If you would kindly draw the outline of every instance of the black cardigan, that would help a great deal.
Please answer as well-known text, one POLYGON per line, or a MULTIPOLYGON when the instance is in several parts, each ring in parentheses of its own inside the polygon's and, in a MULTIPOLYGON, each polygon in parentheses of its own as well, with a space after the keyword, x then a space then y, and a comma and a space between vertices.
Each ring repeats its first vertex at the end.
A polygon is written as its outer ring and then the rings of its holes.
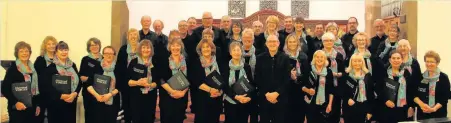
MULTIPOLYGON (((12 90, 12 84, 15 83, 25 82, 23 74, 17 69, 17 66, 15 62, 12 62, 11 65, 6 72, 4 79, 1 86, 1 93, 5 96, 8 101, 8 109, 12 109, 18 101, 18 99, 13 95, 12 90)), ((42 101, 41 96, 42 98, 41 94, 37 95, 32 97, 33 106, 39 106, 42 101)), ((38 87, 42 94, 43 89, 40 88, 42 88, 42 84, 38 82, 38 87)))
MULTIPOLYGON (((131 87, 128 85, 128 81, 130 80, 134 80, 136 81, 142 78, 148 77, 147 76, 147 71, 148 73, 147 67, 141 64, 138 64, 138 59, 136 58, 132 60, 131 61, 126 71, 128 73, 125 79, 126 85, 127 83, 127 87, 130 91, 130 93, 133 93, 129 96, 137 96, 136 93, 142 94, 141 93, 140 88, 144 88, 141 86, 137 86, 131 87), (142 73, 137 73, 136 69, 142 70, 142 73), (144 76, 138 76, 137 74, 146 75, 144 76)), ((157 87, 161 84, 156 80, 159 80, 159 78, 154 76, 156 75, 155 72, 157 72, 154 66, 151 70, 152 74, 151 72, 152 78, 152 82, 156 82, 157 86, 157 87)), ((153 88, 155 89, 151 91, 156 91, 156 88, 153 88)))
POLYGON ((89 57, 90 56, 86 56, 82 58, 79 74, 79 77, 84 76, 88 77, 88 79, 87 81, 82 83, 83 90, 83 94, 84 96, 88 94, 90 94, 87 90, 87 88, 93 84, 94 74, 98 74, 103 75, 103 69, 101 66, 101 65, 100 61, 98 61, 89 57))
MULTIPOLYGON (((357 99, 359 91, 359 85, 358 81, 355 80, 349 76, 349 73, 344 73, 342 77, 345 83, 343 89, 344 89, 343 98, 343 102, 346 102, 346 104, 348 107, 347 103, 348 99, 351 99, 357 102, 357 99), (353 88, 351 87, 352 85, 353 87, 353 88)), ((374 81, 370 73, 367 73, 364 78, 365 86, 365 93, 367 98, 368 99, 364 102, 369 103, 369 106, 373 106, 375 98, 374 91, 374 81)), ((364 111, 369 112, 371 112, 372 108, 373 107, 363 107, 365 108, 364 111)))
POLYGON ((116 80, 116 85, 117 89, 121 91, 126 93, 128 90, 129 89, 127 77, 128 76, 126 70, 127 72, 127 59, 128 55, 126 51, 127 47, 127 45, 123 45, 120 49, 117 56, 115 69, 114 72, 117 82, 116 80))
MULTIPOLYGON (((59 74, 57 70, 56 66, 54 63, 50 64, 43 74, 43 75, 38 78, 43 80, 41 81, 44 82, 39 84, 43 84, 42 87, 41 92, 43 95, 44 96, 50 99, 49 101, 53 101, 60 100, 62 93, 58 91, 53 87, 52 82, 52 76, 56 74, 59 74)), ((81 89, 81 80, 79 80, 76 90, 73 92, 77 92, 77 94, 79 94, 81 89)), ((74 62, 72 66, 76 73, 78 74, 78 70, 75 63, 74 62)))
MULTIPOLYGON (((315 103, 316 97, 317 99, 319 80, 319 75, 314 74, 312 70, 308 75, 308 78, 309 80, 303 83, 302 87, 305 87, 309 89, 313 88, 315 91, 315 93, 311 99, 312 102, 309 104, 313 104, 316 105, 315 103), (313 84, 312 86, 312 82, 313 80, 313 84)), ((325 90, 325 103, 321 106, 327 106, 329 103, 329 96, 330 94, 334 95, 335 91, 334 93, 335 89, 333 83, 333 77, 332 72, 328 67, 327 70, 325 90)), ((307 92, 306 95, 309 95, 307 92)))
POLYGON ((308 49, 307 55, 309 59, 309 61, 311 61, 313 57, 313 55, 317 50, 321 50, 323 46, 322 41, 321 39, 317 37, 313 37, 309 35, 306 36, 306 37, 308 49))
MULTIPOLYGON (((227 85, 225 86, 224 87, 224 93, 236 102, 240 102, 238 101, 234 98, 236 95, 237 94, 233 91, 232 87, 229 86, 230 81, 229 80, 230 72, 230 68, 229 66, 227 70, 228 72, 223 73, 224 78, 223 78, 227 85)), ((249 83, 255 87, 255 85, 250 66, 248 64, 244 64, 244 69, 246 73, 246 75, 249 81, 249 83)), ((256 94, 256 92, 251 93, 253 94, 248 94, 247 98, 248 97, 252 97, 254 96, 251 96, 256 94)), ((238 79, 240 78, 235 75, 236 78, 239 78, 235 80, 237 81, 240 80, 238 79)), ((235 73, 237 74, 236 71, 235 73)), ((239 72, 238 73, 239 75, 239 72)))
POLYGON ((265 52, 259 55, 258 55, 256 59, 255 74, 254 76, 256 85, 259 90, 259 93, 264 96, 267 92, 278 92, 282 97, 285 93, 286 95, 287 88, 289 85, 291 66, 289 59, 289 57, 282 52, 277 52, 272 58, 268 52, 265 52))
MULTIPOLYGON (((294 82, 299 84, 301 83, 309 81, 308 80, 308 74, 310 73, 311 69, 311 65, 309 63, 308 57, 304 52, 300 51, 298 56, 297 59, 300 63, 300 65, 301 75, 296 78, 298 79, 294 82)), ((289 59, 291 67, 290 67, 291 69, 289 70, 295 69, 296 65, 296 60, 292 59, 289 59)), ((291 81, 291 76, 290 78, 291 81)), ((291 73, 289 74, 291 75, 291 73)))
MULTIPOLYGON (((406 93, 407 105, 405 106, 412 107, 414 106, 414 102, 413 99, 416 93, 416 91, 418 84, 416 81, 412 80, 411 73, 406 70, 405 72, 404 70, 404 76, 406 80, 406 93)), ((383 90, 386 88, 385 83, 387 82, 383 81, 384 78, 389 79, 386 71, 383 71, 386 73, 383 73, 382 78, 380 83, 376 83, 376 90, 375 90, 378 95, 378 99, 380 96, 380 100, 382 100, 384 104, 383 104, 385 107, 385 102, 388 100, 386 95, 387 95, 385 91, 383 90)), ((399 78, 400 77, 393 77, 395 82, 398 82, 399 78)), ((393 102, 396 106, 397 101, 393 102)))
MULTIPOLYGON (((443 106, 435 112, 430 114, 435 115, 433 114, 440 116, 446 116, 447 112, 447 109, 448 99, 450 96, 450 82, 448 77, 446 73, 441 72, 440 75, 439 80, 436 84, 435 94, 436 94, 435 98, 435 102, 438 103, 439 103, 443 106)), ((429 90, 425 95, 423 91, 422 93, 420 90, 429 88, 429 85, 427 84, 420 83, 416 92, 416 93, 415 97, 419 97, 425 104, 428 104, 429 97, 428 96, 429 90)), ((421 81, 423 77, 424 76, 420 76, 421 81)), ((418 111, 422 112, 422 110, 418 110, 418 111)))
POLYGON ((45 72, 45 70, 47 67, 47 63, 44 57, 42 56, 38 56, 35 61, 34 66, 35 69, 39 76, 40 75, 41 75, 44 70, 45 72))

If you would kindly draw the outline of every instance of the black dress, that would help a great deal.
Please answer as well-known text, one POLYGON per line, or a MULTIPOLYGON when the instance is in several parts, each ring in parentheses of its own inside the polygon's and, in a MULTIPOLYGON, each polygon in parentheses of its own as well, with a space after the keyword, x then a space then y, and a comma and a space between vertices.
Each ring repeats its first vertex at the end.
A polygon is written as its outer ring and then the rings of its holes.
POLYGON ((278 52, 272 57, 269 52, 265 52, 257 56, 257 59, 255 71, 255 80, 259 93, 258 99, 260 106, 260 122, 267 123, 271 122, 282 123, 286 123, 286 106, 288 103, 288 90, 290 74, 291 67, 289 57, 282 52, 278 52), (279 94, 277 100, 278 102, 274 104, 270 103, 266 98, 265 94, 269 93, 271 92, 278 92, 279 94))
MULTIPOLYGON (((42 100, 40 95, 33 96, 32 99, 33 107, 26 107, 26 109, 21 111, 17 110, 15 105, 18 101, 18 99, 13 95, 12 88, 13 90, 12 85, 13 83, 17 83, 24 82, 25 80, 23 75, 17 68, 16 62, 12 62, 11 65, 6 72, 5 77, 1 85, 1 93, 5 96, 8 101, 7 107, 9 115, 9 123, 40 123, 37 119, 39 118, 35 116, 36 108, 36 107, 40 107, 42 100)), ((42 84, 38 84, 40 90, 42 84)), ((41 111, 40 113, 45 113, 41 111)))
MULTIPOLYGON (((256 97, 255 99, 251 99, 250 106, 251 104, 251 108, 249 109, 251 113, 250 116, 250 123, 258 123, 259 119, 259 115, 258 100, 256 97)), ((245 62, 245 64, 250 65, 250 62, 251 56, 244 56, 245 62)), ((250 66, 251 68, 251 72, 253 76, 255 72, 254 70, 255 68, 255 63, 254 66, 250 66)), ((256 95, 258 98, 258 88, 256 88, 256 95)), ((245 50, 246 54, 247 53, 250 52, 245 50)), ((254 55, 256 55, 255 53, 254 55)))
POLYGON ((121 90, 120 93, 122 101, 122 106, 124 117, 126 123, 130 123, 131 121, 130 99, 129 89, 130 91, 130 89, 128 85, 128 74, 130 74, 124 71, 127 71, 128 66, 127 57, 128 59, 127 49, 127 45, 123 45, 120 49, 117 56, 116 62, 116 66, 114 72, 114 73, 116 77, 116 85, 118 90, 121 90))
POLYGON ((81 76, 85 76, 88 77, 88 80, 82 83, 82 88, 83 101, 85 112, 85 122, 88 123, 95 123, 95 109, 94 104, 97 102, 94 96, 87 91, 87 88, 91 85, 93 84, 94 76, 95 73, 99 74, 103 74, 103 72, 97 72, 99 71, 103 71, 99 61, 96 60, 89 57, 90 56, 84 56, 81 62, 79 75, 81 76))
POLYGON ((363 80, 365 84, 365 92, 367 99, 363 102, 359 102, 358 103, 357 98, 359 94, 359 80, 356 80, 350 77, 348 73, 344 73, 343 75, 343 79, 345 83, 343 89, 343 111, 344 119, 346 123, 364 123, 366 119, 366 115, 369 113, 372 114, 372 108, 374 105, 374 87, 373 85, 374 81, 370 73, 368 73, 364 76, 363 80), (355 103, 351 106, 350 107, 347 100, 352 99, 355 103))
MULTIPOLYGON (((230 75, 230 72, 226 72, 225 74, 224 72, 224 78, 227 83, 225 84, 227 84, 224 89, 224 93, 228 95, 233 101, 233 103, 229 102, 228 100, 224 100, 225 119, 225 123, 248 123, 248 118, 252 110, 251 111, 252 106, 251 102, 250 102, 243 104, 234 98, 236 94, 230 85, 230 81, 228 79, 230 75)), ((249 65, 245 64, 244 67, 245 72, 250 84, 254 86, 255 88, 255 83, 254 83, 252 74, 251 69, 249 65)), ((256 99, 256 93, 255 91, 251 93, 246 96, 249 97, 253 100, 256 99)), ((239 81, 240 77, 239 76, 240 70, 236 70, 235 73, 235 80, 239 81)))
MULTIPOLYGON (((417 104, 418 116, 418 120, 433 118, 442 118, 447 117, 447 109, 448 99, 450 95, 449 91, 450 87, 450 82, 448 77, 446 73, 441 72, 440 74, 439 81, 436 82, 435 94, 435 104, 439 103, 443 106, 436 111, 437 112, 429 113, 423 113, 423 112, 419 106, 417 104)), ((420 83, 417 90, 417 95, 416 93, 415 97, 419 97, 425 104, 428 104, 429 98, 429 84, 420 83)), ((422 75, 421 78, 422 80, 422 75)))
POLYGON ((311 70, 310 65, 308 62, 308 57, 305 53, 301 52, 299 52, 299 56, 297 57, 297 61, 293 59, 290 59, 291 68, 294 69, 296 68, 296 62, 299 61, 300 63, 300 68, 301 72, 300 76, 298 76, 296 80, 292 80, 290 76, 289 92, 289 96, 288 101, 289 101, 289 105, 287 108, 287 110, 289 114, 285 115, 287 116, 287 122, 290 123, 303 123, 304 121, 307 106, 305 101, 304 100, 305 93, 302 90, 302 83, 307 82, 308 80, 308 74, 309 74, 311 70))
MULTIPOLYGON (((129 85, 130 106, 132 122, 135 123, 149 123, 154 122, 155 118, 156 105, 157 97, 157 89, 155 88, 147 93, 148 94, 143 94, 139 88, 143 88, 139 86, 130 87, 129 85)), ((127 71, 128 73, 127 82, 130 80, 134 80, 136 81, 142 78, 146 78, 148 76, 146 76, 149 71, 147 71, 147 67, 145 65, 139 64, 138 63, 138 59, 136 58, 132 60, 131 61, 127 71)), ((151 69, 152 75, 153 77, 155 74, 155 67, 151 69)), ((152 77, 152 82, 156 82, 158 77, 156 78, 152 77)))
MULTIPOLYGON (((48 66, 46 61, 44 57, 45 56, 38 56, 35 61, 34 63, 34 67, 39 77, 40 76, 41 76, 47 67, 48 66)), ((46 112, 48 103, 46 101, 42 101, 40 105, 40 108, 41 112, 46 112)), ((40 113, 38 117, 39 117, 38 119, 39 123, 45 122, 44 121, 45 117, 46 117, 45 113, 40 113)), ((40 80, 39 83, 41 83, 40 80)))
MULTIPOLYGON (((51 123, 75 123, 76 121, 76 110, 77 100, 78 96, 74 99, 72 103, 68 103, 63 100, 60 99, 62 93, 56 90, 52 85, 52 76, 56 74, 59 74, 57 70, 56 65, 53 63, 48 66, 48 67, 43 74, 39 79, 42 79, 42 89, 40 89, 44 99, 51 103, 51 105, 48 105, 48 122, 51 123)), ((80 93, 81 87, 81 81, 79 81, 77 87, 74 92, 80 93)), ((78 75, 78 70, 75 63, 73 63, 72 67, 78 75)))
MULTIPOLYGON (((316 105, 315 101, 318 95, 319 80, 320 76, 313 73, 313 71, 308 74, 308 79, 310 80, 304 83, 303 82, 303 87, 309 88, 307 89, 314 88, 315 90, 315 94, 310 98, 311 102, 308 104, 308 110, 310 110, 306 113, 307 121, 309 123, 327 123, 328 121, 328 115, 329 115, 334 111, 333 107, 332 106, 332 111, 328 113, 326 113, 326 109, 329 103, 329 96, 330 94, 334 94, 335 89, 333 83, 333 77, 331 69, 327 69, 327 73, 325 85, 325 102, 321 105, 316 105)), ((306 95, 310 95, 308 94, 306 93, 306 95)))

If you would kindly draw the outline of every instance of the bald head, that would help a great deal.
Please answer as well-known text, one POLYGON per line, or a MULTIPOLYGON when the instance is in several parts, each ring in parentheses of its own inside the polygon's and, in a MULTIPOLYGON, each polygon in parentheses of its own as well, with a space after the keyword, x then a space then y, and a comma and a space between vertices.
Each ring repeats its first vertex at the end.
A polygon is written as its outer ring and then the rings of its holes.
POLYGON ((204 27, 208 28, 212 27, 213 20, 211 12, 204 12, 202 16, 202 23, 204 27))
POLYGON ((150 28, 151 22, 151 17, 147 15, 143 16, 142 15, 141 22, 141 23, 143 30, 148 30, 150 28))

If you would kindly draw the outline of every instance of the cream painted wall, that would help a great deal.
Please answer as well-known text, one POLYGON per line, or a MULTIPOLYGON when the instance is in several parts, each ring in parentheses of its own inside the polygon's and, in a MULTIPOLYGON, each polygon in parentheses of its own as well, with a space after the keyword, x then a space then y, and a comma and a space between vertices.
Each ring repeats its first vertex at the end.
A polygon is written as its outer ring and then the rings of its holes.
MULTIPOLYGON (((110 45, 111 41, 111 1, 69 1, 59 2, 55 1, 33 2, 15 2, 9 1, 8 3, 1 6, 2 10, 2 28, 1 51, 1 59, 14 60, 15 58, 13 54, 15 44, 20 41, 25 41, 31 45, 33 53, 30 60, 34 61, 39 54, 42 41, 47 35, 53 35, 58 41, 63 40, 69 44, 70 50, 70 58, 79 66, 83 56, 87 55, 86 46, 87 40, 92 37, 98 37, 102 42, 102 46, 110 45), (4 23, 8 23, 4 26, 3 25, 4 23)), ((0 76, 4 76, 4 71, 1 72, 0 76)))
MULTIPOLYGON (((4 49, 6 48, 2 42, 5 42, 6 38, 6 24, 7 8, 7 1, 0 1, 0 49, 4 49)), ((0 79, 3 79, 3 77, 5 70, 2 68, 0 68, 0 79)), ((0 59, 3 59, 3 55, 4 57, 6 53, 4 51, 0 50, 0 59)))
MULTIPOLYGON (((197 18, 201 18, 203 12, 208 11, 212 12, 213 18, 220 18, 224 15, 228 14, 228 0, 216 0, 212 1, 200 0, 192 0, 188 1, 180 0, 156 1, 126 0, 130 11, 130 27, 133 28, 141 29, 140 20, 143 15, 148 15, 152 17, 152 21, 159 19, 165 23, 165 27, 163 33, 168 33, 172 29, 176 29, 178 21, 193 16, 197 18)), ((310 1, 310 19, 335 20, 347 20, 351 16, 356 16, 361 23, 358 28, 360 30, 364 30, 365 26, 364 19, 365 5, 364 1, 354 0, 347 1, 310 1)), ((278 11, 286 15, 291 15, 291 0, 278 0, 278 11)), ((246 16, 248 16, 259 10, 259 0, 246 0, 246 16)))

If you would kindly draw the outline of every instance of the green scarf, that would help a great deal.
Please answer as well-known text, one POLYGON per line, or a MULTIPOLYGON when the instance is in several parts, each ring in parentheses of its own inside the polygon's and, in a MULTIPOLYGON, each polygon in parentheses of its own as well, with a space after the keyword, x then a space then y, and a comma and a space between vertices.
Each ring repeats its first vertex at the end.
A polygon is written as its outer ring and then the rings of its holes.
POLYGON ((24 77, 25 82, 30 83, 31 85, 31 92, 33 96, 37 95, 41 92, 39 92, 38 83, 38 76, 34 67, 33 63, 29 60, 28 61, 28 67, 32 70, 27 69, 25 65, 18 59, 15 61, 18 71, 22 73, 24 77), (31 73, 31 77, 30 75, 31 73))
MULTIPOLYGON (((103 75, 111 77, 110 88, 109 87, 109 92, 112 92, 115 88, 116 82, 116 78, 114 72, 115 67, 116 63, 116 61, 112 61, 114 62, 112 64, 108 66, 105 60, 102 59, 101 61, 101 65, 103 69, 104 72, 103 75)), ((105 104, 110 105, 114 104, 113 103, 113 97, 112 97, 106 102, 105 103, 105 104)))
POLYGON ((423 81, 422 79, 421 83, 429 84, 429 98, 428 105, 432 107, 435 105, 436 84, 439 80, 441 70, 438 67, 434 73, 434 76, 432 77, 429 76, 429 72, 427 71, 426 70, 423 74, 423 81))
POLYGON ((73 93, 76 89, 78 85, 79 81, 79 76, 78 76, 76 71, 75 70, 72 66, 73 66, 73 62, 68 58, 67 59, 65 62, 67 63, 65 64, 60 63, 60 61, 55 57, 53 61, 56 66, 57 70, 60 75, 66 76, 70 76, 71 78, 71 90, 73 93))

